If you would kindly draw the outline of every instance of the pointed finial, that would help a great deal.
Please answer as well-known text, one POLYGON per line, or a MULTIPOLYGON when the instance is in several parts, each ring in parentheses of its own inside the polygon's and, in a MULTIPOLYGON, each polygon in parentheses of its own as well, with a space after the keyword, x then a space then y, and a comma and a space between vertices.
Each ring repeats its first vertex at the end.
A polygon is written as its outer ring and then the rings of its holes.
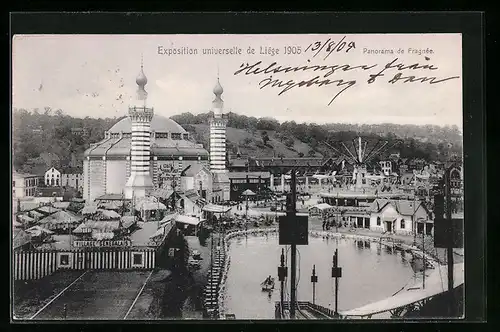
POLYGON ((137 90, 139 100, 143 100, 145 101, 147 97, 147 93, 145 90, 145 86, 147 83, 147 78, 144 73, 143 68, 143 57, 141 54, 141 67, 140 72, 136 79, 136 82, 138 86, 138 92, 137 90))

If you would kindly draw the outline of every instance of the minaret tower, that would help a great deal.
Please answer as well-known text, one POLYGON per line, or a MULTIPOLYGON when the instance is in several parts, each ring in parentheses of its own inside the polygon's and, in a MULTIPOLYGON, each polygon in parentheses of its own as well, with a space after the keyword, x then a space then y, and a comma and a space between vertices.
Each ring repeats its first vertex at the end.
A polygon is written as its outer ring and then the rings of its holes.
POLYGON ((131 141, 131 174, 126 184, 125 195, 126 199, 146 197, 153 188, 153 184, 150 172, 150 153, 151 149, 150 136, 151 135, 150 126, 154 112, 153 108, 146 107, 147 93, 144 86, 147 84, 147 79, 143 71, 143 65, 141 59, 141 69, 139 74, 135 80, 138 86, 137 93, 137 99, 136 106, 129 106, 129 117, 131 121, 131 130, 132 134, 131 141))
POLYGON ((227 119, 223 112, 223 101, 221 97, 223 89, 217 77, 217 82, 213 90, 215 98, 212 104, 212 108, 214 115, 210 120, 210 170, 214 173, 223 173, 227 171, 226 166, 226 133, 227 119))

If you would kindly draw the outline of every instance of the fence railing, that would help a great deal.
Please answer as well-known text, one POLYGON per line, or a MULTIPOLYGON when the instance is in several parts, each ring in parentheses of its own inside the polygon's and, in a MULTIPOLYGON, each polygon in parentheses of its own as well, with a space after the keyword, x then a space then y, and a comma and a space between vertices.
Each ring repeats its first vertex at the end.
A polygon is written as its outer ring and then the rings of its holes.
POLYGON ((155 268, 157 251, 153 248, 102 248, 96 249, 90 248, 82 249, 78 248, 69 250, 46 250, 42 251, 38 250, 20 251, 14 252, 13 263, 13 274, 14 280, 29 280, 40 279, 61 269, 70 270, 143 270, 155 268))

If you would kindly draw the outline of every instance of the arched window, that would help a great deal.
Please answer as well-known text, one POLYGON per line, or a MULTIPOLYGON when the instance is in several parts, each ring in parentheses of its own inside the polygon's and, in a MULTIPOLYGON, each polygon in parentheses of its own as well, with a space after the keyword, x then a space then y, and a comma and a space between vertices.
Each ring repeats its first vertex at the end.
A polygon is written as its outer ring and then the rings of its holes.
POLYGON ((403 219, 401 219, 400 223, 400 227, 401 229, 405 229, 405 220, 403 219))
POLYGON ((56 186, 59 186, 59 179, 56 179, 56 186))
POLYGON ((54 179, 53 177, 50 181, 50 185, 53 186, 54 184, 54 179))
POLYGON ((381 224, 381 218, 379 217, 377 217, 377 226, 380 226, 381 224))

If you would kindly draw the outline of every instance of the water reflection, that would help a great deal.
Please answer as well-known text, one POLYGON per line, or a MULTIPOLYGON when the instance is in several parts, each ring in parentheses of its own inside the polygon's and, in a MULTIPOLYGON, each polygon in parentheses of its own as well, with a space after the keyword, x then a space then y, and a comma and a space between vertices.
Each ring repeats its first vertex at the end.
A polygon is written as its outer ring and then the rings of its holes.
MULTIPOLYGON (((398 290, 412 278, 413 272, 407 260, 397 251, 381 249, 380 245, 363 240, 341 239, 328 239, 309 237, 309 246, 297 246, 298 250, 297 259, 298 301, 312 301, 312 286, 310 279, 312 267, 315 263, 318 280, 316 287, 316 303, 333 309, 334 295, 334 283, 331 277, 332 257, 336 247, 339 251, 339 264, 343 269, 343 276, 339 281, 339 310, 355 308, 368 303, 386 298, 398 290)), ((270 234, 266 236, 249 236, 246 240, 236 239, 230 243, 231 266, 229 270, 225 303, 227 313, 235 314, 237 319, 274 319, 274 302, 280 300, 280 283, 276 282, 275 290, 269 293, 261 291, 260 283, 270 274, 277 279, 277 270, 282 247, 278 243, 277 234, 270 234)), ((289 299, 289 280, 286 281, 285 300, 289 299)), ((287 251, 286 264, 290 270, 290 252, 287 251)))

